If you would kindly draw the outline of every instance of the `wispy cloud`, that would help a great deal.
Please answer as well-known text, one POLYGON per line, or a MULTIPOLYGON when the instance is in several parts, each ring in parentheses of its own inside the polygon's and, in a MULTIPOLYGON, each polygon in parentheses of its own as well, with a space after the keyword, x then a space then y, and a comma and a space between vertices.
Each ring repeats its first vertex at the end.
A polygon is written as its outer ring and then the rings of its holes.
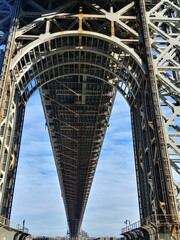
MULTIPOLYGON (((117 99, 112 114, 109 128, 107 131, 90 195, 87 206, 82 227, 86 231, 92 236, 120 236, 121 228, 125 226, 124 221, 127 219, 133 222, 139 219, 138 210, 135 175, 133 155, 133 151, 130 122, 129 109, 123 98, 117 95, 117 99)), ((20 155, 12 215, 11 219, 18 223, 22 223, 23 219, 26 219, 26 224, 32 234, 54 236, 58 235, 65 236, 67 229, 67 222, 56 171, 47 129, 45 129, 45 122, 41 105, 38 95, 35 94, 27 106, 21 151, 20 155)))

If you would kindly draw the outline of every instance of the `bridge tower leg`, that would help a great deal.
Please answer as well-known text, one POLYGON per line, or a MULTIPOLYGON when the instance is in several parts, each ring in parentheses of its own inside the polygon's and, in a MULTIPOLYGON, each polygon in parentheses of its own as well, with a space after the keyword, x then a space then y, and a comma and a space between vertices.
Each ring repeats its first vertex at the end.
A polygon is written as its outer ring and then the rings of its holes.
POLYGON ((21 1, 14 0, 14 1, 7 0, 0 3, 0 13, 1 17, 0 26, 1 35, 0 44, 1 49, 0 52, 0 69, 1 73, 0 88, 0 160, 0 199, 1 197, 0 205, 0 215, 1 215, 9 219, 10 218, 16 174, 17 166, 17 161, 19 153, 20 144, 22 129, 22 123, 24 115, 24 108, 26 107, 17 101, 17 94, 15 90, 15 83, 12 79, 9 69, 14 52, 15 48, 15 33, 18 22, 19 6, 20 8, 21 1))
POLYGON ((179 26, 178 20, 180 12, 179 2, 165 1, 144 1, 140 0, 135 2, 141 27, 143 43, 147 73, 149 81, 144 84, 137 98, 137 104, 135 108, 132 108, 132 119, 134 142, 136 173, 137 171, 137 182, 139 198, 140 218, 141 227, 136 229, 126 229, 126 235, 127 239, 180 239, 179 206, 179 183, 173 179, 172 171, 179 173, 179 169, 178 165, 180 153, 179 144, 179 106, 180 102, 179 95, 180 91, 179 87, 180 75, 180 53, 178 49, 180 45, 178 32, 179 26))

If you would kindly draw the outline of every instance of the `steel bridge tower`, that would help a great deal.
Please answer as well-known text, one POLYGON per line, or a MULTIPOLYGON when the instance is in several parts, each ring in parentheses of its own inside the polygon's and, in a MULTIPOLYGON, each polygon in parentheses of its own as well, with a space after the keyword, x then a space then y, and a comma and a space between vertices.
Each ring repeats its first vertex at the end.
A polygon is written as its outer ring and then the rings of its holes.
POLYGON ((180 193, 180 186, 178 180, 180 157, 180 6, 179 0, 61 0, 0 0, 0 67, 1 71, 0 90, 0 214, 5 217, 10 218, 17 167, 23 124, 24 113, 27 102, 34 92, 39 89, 41 97, 64 201, 71 239, 78 237, 79 232, 103 140, 112 108, 116 92, 120 92, 128 102, 131 112, 134 149, 141 227, 123 234, 130 239, 180 239, 179 227, 180 193))

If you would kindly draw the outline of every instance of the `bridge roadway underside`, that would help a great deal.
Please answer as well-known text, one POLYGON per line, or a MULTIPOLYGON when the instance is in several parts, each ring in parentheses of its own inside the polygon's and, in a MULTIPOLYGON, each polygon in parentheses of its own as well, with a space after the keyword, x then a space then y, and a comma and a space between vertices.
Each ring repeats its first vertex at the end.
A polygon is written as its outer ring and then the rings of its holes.
POLYGON ((115 95, 115 91, 112 86, 102 81, 86 76, 69 76, 62 79, 53 81, 43 86, 41 90, 41 96, 46 118, 46 122, 49 132, 57 169, 61 186, 62 195, 64 202, 71 236, 77 236, 82 220, 87 201, 93 178, 97 164, 100 151, 104 137, 112 107, 115 95))

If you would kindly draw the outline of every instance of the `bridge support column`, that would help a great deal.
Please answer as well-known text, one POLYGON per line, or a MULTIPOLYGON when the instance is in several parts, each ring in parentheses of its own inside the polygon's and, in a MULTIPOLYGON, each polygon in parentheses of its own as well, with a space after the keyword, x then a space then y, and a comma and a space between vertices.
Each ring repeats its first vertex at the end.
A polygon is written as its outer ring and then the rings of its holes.
POLYGON ((29 238, 29 234, 21 232, 22 231, 17 231, 14 229, 7 229, 3 227, 0 227, 0 240, 28 240, 29 238))
POLYGON ((171 231, 171 226, 167 227, 163 229, 157 229, 157 227, 151 225, 147 225, 139 228, 133 229, 123 233, 124 236, 126 240, 163 240, 180 240, 180 234, 178 231, 174 232, 171 231))
POLYGON ((0 227, 0 235, 2 240, 13 240, 16 233, 15 231, 7 231, 7 229, 0 227))

